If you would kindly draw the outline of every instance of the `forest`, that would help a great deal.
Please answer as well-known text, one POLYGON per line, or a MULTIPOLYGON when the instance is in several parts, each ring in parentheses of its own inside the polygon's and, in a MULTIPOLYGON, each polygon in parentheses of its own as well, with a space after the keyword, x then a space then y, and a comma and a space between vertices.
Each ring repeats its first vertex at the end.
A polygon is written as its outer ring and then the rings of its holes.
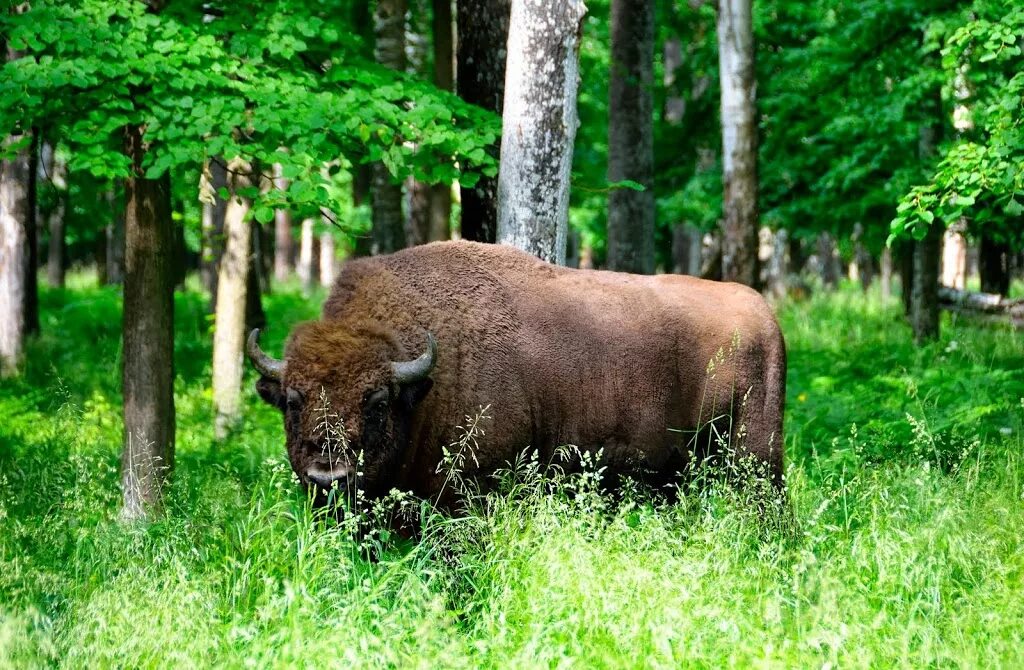
POLYGON ((1024 6, 1010 0, 586 0, 10 0, 0 11, 0 667, 1019 667, 1024 638, 1024 6), (624 443, 664 479, 619 476, 624 443), (343 446, 345 468, 302 451, 332 454, 332 439, 343 446), (704 404, 715 384, 731 384, 726 407, 715 393, 707 419, 704 404), (664 403, 654 439, 638 428, 664 403), (681 356, 658 369, 664 350, 681 356))

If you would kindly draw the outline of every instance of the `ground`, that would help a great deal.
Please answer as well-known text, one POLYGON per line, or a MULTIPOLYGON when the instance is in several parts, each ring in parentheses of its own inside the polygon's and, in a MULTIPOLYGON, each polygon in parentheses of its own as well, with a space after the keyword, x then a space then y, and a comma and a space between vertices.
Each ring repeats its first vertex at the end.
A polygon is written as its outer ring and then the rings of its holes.
MULTIPOLYGON (((258 402, 247 378, 247 419, 235 439, 217 446, 211 442, 209 319, 198 291, 177 296, 178 459, 163 518, 147 526, 118 523, 119 383, 119 300, 116 288, 92 289, 92 278, 76 275, 71 289, 42 293, 42 338, 31 346, 25 379, 0 383, 0 667, 400 666, 405 667, 1017 667, 1024 638, 1024 334, 945 319, 941 341, 917 351, 897 307, 851 287, 778 309, 790 352, 787 404, 788 481, 795 529, 764 529, 761 515, 736 493, 711 487, 669 506, 640 493, 612 503, 595 492, 596 472, 546 485, 526 460, 507 473, 505 488, 459 519, 442 518, 423 506, 427 537, 417 544, 376 536, 369 540, 380 560, 367 562, 346 529, 316 520, 290 477, 278 414, 258 402)), ((315 315, 323 295, 308 299, 284 289, 266 299, 270 326, 263 345, 274 353, 292 323, 315 315)))

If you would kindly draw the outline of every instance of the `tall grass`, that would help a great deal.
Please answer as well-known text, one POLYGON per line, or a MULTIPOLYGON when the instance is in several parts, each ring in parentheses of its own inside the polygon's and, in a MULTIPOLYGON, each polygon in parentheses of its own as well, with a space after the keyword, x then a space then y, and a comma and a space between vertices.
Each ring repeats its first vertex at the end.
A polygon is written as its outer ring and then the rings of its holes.
MULTIPOLYGON (((279 416, 250 394, 246 424, 235 441, 217 446, 210 439, 209 346, 201 296, 190 292, 177 297, 179 454, 165 517, 145 527, 118 523, 117 297, 113 292, 80 287, 43 294, 44 336, 33 348, 24 380, 0 384, 0 667, 281 667, 294 666, 419 667, 1019 667, 1024 646, 1024 358, 1021 334, 946 321, 942 341, 916 351, 896 310, 851 289, 780 308, 790 352, 787 425, 788 481, 796 531, 765 533, 761 517, 737 492, 714 484, 671 504, 635 492, 612 502, 599 493, 599 468, 546 480, 528 454, 505 472, 498 492, 474 497, 468 514, 449 518, 422 506, 424 538, 416 544, 376 534, 376 561, 367 561, 351 528, 318 517, 295 486, 285 459, 279 416)), ((285 290, 270 298, 271 346, 281 341, 290 322, 313 315, 317 305, 285 290)), ((455 447, 451 462, 469 456, 455 447)))

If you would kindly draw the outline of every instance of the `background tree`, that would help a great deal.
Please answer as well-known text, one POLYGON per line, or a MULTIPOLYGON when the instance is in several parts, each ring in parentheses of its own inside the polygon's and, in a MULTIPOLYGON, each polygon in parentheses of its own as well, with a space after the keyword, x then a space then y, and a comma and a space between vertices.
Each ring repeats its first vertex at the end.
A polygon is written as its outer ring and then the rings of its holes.
POLYGON ((216 301, 212 380, 215 417, 214 432, 217 439, 225 439, 241 418, 241 383, 243 371, 243 345, 247 331, 248 295, 253 288, 253 280, 252 246, 253 230, 250 218, 251 203, 242 195, 243 191, 251 187, 253 182, 249 175, 251 167, 238 159, 228 164, 228 196, 224 220, 224 246, 218 269, 218 287, 216 301))
POLYGON ((65 253, 66 217, 68 192, 66 160, 52 144, 47 143, 42 146, 41 162, 44 167, 43 173, 52 186, 52 202, 45 216, 49 235, 47 259, 47 280, 50 286, 61 287, 65 285, 66 260, 65 253))
MULTIPOLYGON (((500 114, 503 108, 511 0, 456 0, 457 12, 457 90, 460 97, 467 102, 500 114)), ((463 239, 485 242, 495 242, 497 231, 498 189, 496 176, 484 174, 474 185, 464 185, 461 194, 461 235, 463 239)), ((488 149, 497 157, 500 141, 488 149)))
MULTIPOLYGON (((406 246, 402 208, 402 187, 385 162, 376 162, 371 165, 371 194, 373 218, 373 235, 372 254, 392 253, 406 246)), ((376 61, 383 66, 400 72, 404 71, 406 63, 405 42, 405 29, 406 0, 377 0, 374 22, 376 61)))
POLYGON ((723 178, 722 279, 757 286, 759 270, 757 251, 758 220, 757 211, 757 156, 756 85, 754 67, 754 46, 751 0, 723 0, 719 3, 717 28, 720 66, 723 178))
POLYGON ((168 174, 152 179, 146 178, 142 168, 145 155, 143 131, 139 126, 129 126, 124 129, 125 153, 130 158, 132 171, 125 183, 125 222, 126 242, 123 317, 122 385, 124 400, 124 443, 122 458, 123 517, 129 520, 142 518, 161 505, 164 479, 173 467, 175 438, 173 330, 174 320, 174 235, 170 201, 170 180, 168 174))
POLYGON ((653 104, 654 0, 613 0, 611 7, 611 59, 609 97, 608 179, 612 184, 629 180, 642 186, 642 190, 631 188, 612 189, 608 199, 608 268, 614 270, 650 274, 654 272, 655 199, 653 179, 654 165, 653 142, 653 104))
POLYGON ((513 3, 510 20, 498 193, 498 242, 515 246, 555 264, 565 264, 569 201, 569 183, 573 146, 577 126, 576 99, 579 80, 578 61, 579 38, 586 10, 582 2, 573 1, 551 4, 536 0, 524 0, 513 3))
MULTIPOLYGON (((285 282, 291 274, 294 262, 294 247, 292 215, 288 208, 279 208, 274 211, 274 277, 279 282, 285 282)), ((288 181, 281 176, 282 166, 278 163, 274 167, 275 188, 283 192, 288 190, 288 181)))
POLYGON ((5 148, 15 149, 13 157, 3 160, 0 166, 0 374, 7 377, 17 372, 24 350, 24 339, 29 330, 29 292, 33 289, 27 278, 35 272, 31 265, 32 255, 29 248, 32 240, 28 230, 35 228, 35 164, 33 160, 34 147, 31 132, 8 136, 5 141, 5 148))

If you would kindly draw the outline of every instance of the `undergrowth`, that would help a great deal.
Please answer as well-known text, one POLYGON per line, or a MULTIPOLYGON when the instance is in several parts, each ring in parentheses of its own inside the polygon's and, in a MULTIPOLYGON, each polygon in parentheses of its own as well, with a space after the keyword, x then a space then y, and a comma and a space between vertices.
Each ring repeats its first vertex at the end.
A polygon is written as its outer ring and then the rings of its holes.
MULTIPOLYGON (((43 293, 43 336, 31 345, 25 377, 0 384, 0 667, 552 667, 1016 667, 1024 644, 1024 352, 1022 334, 945 319, 940 342, 915 350, 897 308, 849 288, 779 309, 789 348, 786 437, 788 489, 795 529, 765 531, 762 516, 734 490, 712 484, 670 502, 630 489, 613 501, 601 493, 601 470, 593 461, 577 473, 551 477, 528 451, 504 471, 494 492, 471 495, 466 513, 449 517, 413 500, 404 502, 422 521, 422 539, 414 543, 381 531, 367 536, 315 513, 295 484, 286 460, 279 415, 258 401, 247 379, 247 419, 235 440, 217 446, 211 439, 208 323, 201 295, 190 290, 177 296, 178 459, 164 517, 146 526, 118 523, 119 392, 119 301, 115 291, 88 287, 43 293)), ((277 352, 290 324, 315 315, 318 302, 286 289, 267 298, 269 349, 277 352)), ((473 457, 474 421, 446 458, 450 486, 472 491, 458 476, 459 464, 473 457)))

